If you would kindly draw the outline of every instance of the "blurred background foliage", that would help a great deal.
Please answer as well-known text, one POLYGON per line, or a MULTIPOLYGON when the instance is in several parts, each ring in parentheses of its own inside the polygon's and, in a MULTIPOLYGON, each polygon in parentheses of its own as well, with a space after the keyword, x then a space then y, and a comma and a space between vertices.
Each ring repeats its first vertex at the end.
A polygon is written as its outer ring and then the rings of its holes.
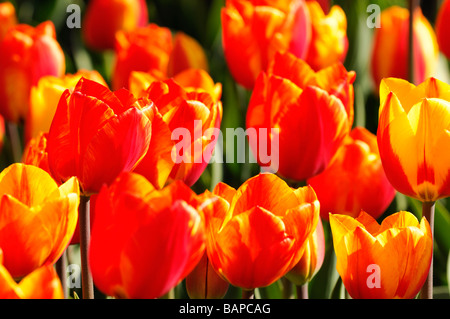
MULTIPOLYGON (((226 128, 245 128, 245 119, 246 109, 251 93, 234 82, 227 68, 222 49, 220 11, 226 0, 147 0, 150 22, 170 28, 174 31, 182 31, 198 40, 203 47, 209 60, 210 73, 215 82, 222 83, 223 119, 221 129, 226 142, 226 128)), ((366 22, 371 12, 367 12, 368 4, 378 4, 382 10, 393 5, 407 7, 407 0, 336 0, 330 2, 342 7, 347 15, 349 47, 348 53, 344 64, 348 70, 354 70, 357 75, 354 85, 355 91, 355 126, 363 126, 376 134, 378 116, 379 98, 374 92, 370 76, 370 57, 374 29, 369 28, 366 22)), ((51 20, 55 25, 58 40, 66 55, 66 73, 73 73, 80 69, 97 69, 109 83, 115 56, 112 51, 101 53, 90 51, 83 43, 80 28, 69 29, 65 22, 71 12, 67 12, 67 6, 71 4, 79 5, 83 14, 88 1, 76 0, 10 0, 15 6, 19 22, 34 25, 46 20, 51 20)), ((449 298, 450 264, 450 199, 443 199, 436 203, 434 262, 434 276, 435 298, 449 298)), ((310 298, 345 298, 345 293, 335 266, 335 260, 328 223, 324 222, 326 245, 325 263, 309 285, 310 298)), ((259 167, 247 159, 246 163, 211 163, 193 189, 198 192, 213 188, 217 182, 223 181, 234 187, 239 187, 246 179, 259 173, 259 167)), ((421 203, 398 193, 395 199, 384 215, 379 218, 379 222, 388 215, 401 210, 410 211, 420 218, 421 214, 421 203)), ((268 287, 257 289, 256 298, 285 298, 286 287, 281 280, 268 287)), ((424 14, 434 27, 437 10, 443 0, 421 0, 421 6, 424 14)), ((449 63, 441 54, 436 77, 449 83, 449 63)), ((178 298, 187 298, 183 282, 169 294, 178 298)), ((240 298, 240 289, 231 286, 225 298, 240 298)), ((225 159, 227 145, 223 145, 223 155, 225 159)))

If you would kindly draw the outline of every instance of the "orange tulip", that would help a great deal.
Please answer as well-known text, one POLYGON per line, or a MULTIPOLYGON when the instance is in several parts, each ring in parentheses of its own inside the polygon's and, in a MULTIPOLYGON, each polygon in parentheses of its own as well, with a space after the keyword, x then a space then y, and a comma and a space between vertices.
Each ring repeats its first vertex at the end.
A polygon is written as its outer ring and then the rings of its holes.
MULTIPOLYGON (((382 27, 375 29, 373 50, 371 60, 371 73, 375 88, 378 88, 382 79, 388 77, 392 77, 408 79, 408 51, 409 9, 393 6, 381 12, 380 22, 382 27)), ((414 83, 420 83, 432 75, 437 64, 438 54, 438 47, 435 34, 430 24, 418 8, 414 15, 413 33, 414 39, 414 83)))
POLYGON ((381 160, 387 177, 396 190, 406 195, 420 200, 424 202, 432 202, 442 198, 450 196, 450 153, 446 151, 450 146, 450 86, 434 78, 430 78, 416 87, 404 80, 392 78, 382 80, 380 87, 380 105, 378 131, 378 143, 381 160))
POLYGON ((281 179, 275 175, 264 173, 248 179, 237 191, 224 183, 219 183, 213 192, 217 197, 211 200, 212 205, 205 205, 204 211, 207 233, 207 251, 208 257, 215 271, 230 282, 230 284, 246 289, 268 286, 283 276, 298 263, 306 247, 308 239, 315 229, 319 219, 319 203, 312 188, 308 187, 292 189, 281 179))
POLYGON ((103 183, 110 183, 123 171, 132 171, 146 153, 150 143, 151 133, 151 122, 144 113, 143 109, 151 103, 146 99, 137 100, 125 89, 113 92, 99 83, 82 78, 77 84, 73 91, 68 90, 64 91, 59 103, 49 132, 47 149, 49 166, 53 176, 57 182, 62 182, 73 176, 78 176, 83 194, 88 196, 99 191, 103 183))
POLYGON ((207 253, 205 252, 202 258, 195 268, 186 278, 186 288, 188 295, 191 299, 220 299, 224 297, 227 292, 230 284, 217 274, 211 265, 207 256, 207 253))
POLYGON ((0 3, 0 42, 6 34, 9 29, 10 28, 17 24, 17 19, 16 15, 15 8, 12 3, 8 2, 3 2, 5 3, 0 3))
POLYGON ((48 132, 58 104, 61 96, 66 89, 70 89, 72 91, 79 80, 83 77, 87 79, 95 81, 105 86, 108 86, 102 76, 96 71, 81 70, 73 74, 67 74, 61 77, 51 76, 45 76, 39 79, 37 85, 31 88, 30 106, 25 123, 25 141, 29 141, 31 138, 36 137, 42 132, 48 132))
POLYGON ((428 222, 424 217, 419 223, 415 216, 408 212, 403 211, 387 217, 380 225, 369 215, 362 210, 360 214, 356 219, 349 216, 331 214, 329 218, 337 261, 336 267, 348 292, 352 298, 361 299, 371 299, 414 298, 422 287, 428 274, 432 256, 432 233, 428 222))
POLYGON ((362 209, 375 218, 380 217, 388 207, 394 198, 395 194, 395 190, 388 180, 383 169, 378 150, 377 137, 366 129, 361 127, 357 127, 352 130, 342 146, 339 149, 335 158, 323 172, 307 180, 307 183, 313 187, 318 197, 321 204, 321 217, 327 220, 329 213, 345 214, 355 217, 359 214, 362 209))
POLYGON ((189 68, 193 68, 202 69, 207 68, 207 62, 205 54, 199 43, 194 39, 183 33, 178 32, 173 39, 170 29, 153 24, 150 24, 145 27, 138 28, 130 32, 120 31, 116 34, 116 42, 115 51, 117 56, 113 72, 112 83, 113 89, 128 88, 130 74, 134 71, 146 72, 152 74, 156 78, 161 80, 166 79, 175 75, 173 72, 177 73, 189 68))
POLYGON ((220 126, 222 115, 222 105, 220 101, 215 101, 207 92, 189 91, 177 84, 174 80, 170 80, 153 82, 147 91, 147 98, 154 102, 156 107, 151 108, 151 114, 147 114, 152 121, 152 139, 147 153, 140 164, 136 167, 135 171, 150 180, 156 188, 161 188, 167 183, 176 180, 182 180, 189 186, 193 185, 199 178, 209 162, 214 147, 218 139, 217 132, 220 126))
POLYGON ((347 21, 345 13, 341 7, 337 5, 332 6, 328 14, 325 14, 320 4, 316 1, 308 1, 307 4, 312 24, 312 31, 311 42, 305 60, 314 70, 319 70, 327 67, 339 62, 343 63, 346 57, 348 49, 347 26, 347 21))
POLYGON ((303 0, 261 1, 227 0, 226 4, 221 13, 223 46, 226 60, 231 73, 235 80, 247 89, 252 89, 259 73, 265 70, 277 51, 291 52, 298 57, 302 58, 306 55, 309 45, 311 34, 310 20, 307 8, 303 0))
POLYGON ((144 177, 134 173, 123 173, 108 187, 104 186, 97 197, 89 251, 89 260, 95 285, 105 294, 121 298, 156 298, 165 294, 189 274, 201 259, 205 249, 203 221, 196 207, 201 203, 200 198, 181 182, 175 182, 158 192, 144 177))
POLYGON ((448 40, 448 36, 450 31, 450 0, 445 0, 440 7, 436 21, 435 27, 438 45, 441 52, 450 60, 450 44, 448 40))
POLYGON ((88 3, 82 29, 86 45, 90 48, 100 51, 110 49, 114 49, 116 32, 121 31, 131 31, 139 27, 144 27, 148 22, 148 13, 147 5, 145 0, 93 0, 88 3))
POLYGON ((60 280, 55 270, 52 265, 43 266, 35 270, 25 277, 18 283, 13 279, 7 269, 2 265, 1 254, 1 248, 0 250, 0 299, 64 299, 64 294, 60 280))
POLYGON ((33 165, 42 169, 51 175, 51 172, 49 167, 48 160, 47 143, 48 133, 41 132, 37 137, 31 139, 26 145, 23 154, 22 159, 22 163, 29 165, 33 165))
POLYGON ((7 121, 17 122, 26 118, 29 107, 31 87, 36 84, 41 77, 47 75, 62 76, 65 71, 65 61, 64 54, 60 46, 56 40, 55 29, 52 21, 47 21, 40 24, 35 28, 24 24, 20 24, 10 28, 0 43, 0 113, 4 116, 7 121))
POLYGON ((355 76, 354 72, 347 72, 341 64, 337 64, 315 73, 305 62, 288 53, 286 54, 277 54, 267 73, 263 72, 258 78, 249 103, 247 114, 247 129, 254 128, 258 137, 258 141, 250 140, 250 145, 260 165, 270 167, 284 177, 294 180, 304 180, 320 173, 326 168, 349 131, 353 121, 353 83, 355 76), (271 141, 271 146, 274 138, 279 138, 279 148, 272 151, 272 158, 274 152, 278 152, 279 163, 265 163, 261 158, 260 149, 271 141), (278 129, 278 135, 269 134, 272 128, 278 129))
POLYGON ((58 188, 58 186, 48 173, 32 165, 14 164, 4 170, 0 175, 0 191, 2 195, 0 201, 0 246, 3 251, 4 259, 3 263, 13 277, 17 279, 23 277, 43 265, 51 265, 56 262, 70 242, 77 223, 79 198, 77 178, 72 178, 58 188))
POLYGON ((320 269, 323 263, 325 255, 325 242, 323 226, 321 221, 319 220, 316 228, 313 232, 308 239, 306 247, 304 252, 299 262, 286 274, 286 278, 296 285, 301 286, 307 284, 317 273, 320 269))

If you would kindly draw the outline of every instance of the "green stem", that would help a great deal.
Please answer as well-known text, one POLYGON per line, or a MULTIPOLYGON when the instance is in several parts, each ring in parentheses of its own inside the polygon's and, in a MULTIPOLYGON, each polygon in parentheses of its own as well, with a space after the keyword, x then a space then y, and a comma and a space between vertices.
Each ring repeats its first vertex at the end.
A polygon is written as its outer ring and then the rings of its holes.
POLYGON ((247 289, 242 289, 242 299, 254 299, 254 289, 246 290, 247 289))
MULTIPOLYGON (((431 258, 431 262, 428 275, 426 280, 421 290, 420 295, 420 299, 433 299, 433 255, 431 258)), ((433 240, 434 242, 434 229, 435 207, 435 202, 423 202, 422 207, 422 217, 426 218, 430 225, 433 240)))
POLYGON ((8 139, 10 143, 11 151, 12 155, 12 159, 14 163, 20 163, 22 160, 22 147, 17 124, 7 121, 6 124, 6 132, 8 139))
POLYGON ((281 279, 283 290, 282 288, 282 293, 283 299, 291 299, 292 293, 292 282, 285 277, 282 277, 281 279))
POLYGON ((63 254, 61 256, 55 265, 55 268, 60 279, 64 295, 64 299, 67 299, 68 295, 67 282, 66 278, 67 258, 67 250, 64 250, 63 254))
POLYGON ((79 218, 80 240, 80 249, 82 280, 82 293, 83 299, 94 299, 94 294, 93 281, 92 276, 89 269, 88 258, 88 249, 90 238, 90 215, 89 202, 90 198, 87 196, 80 195, 79 218))
POLYGON ((305 284, 297 286, 296 287, 297 295, 297 299, 309 299, 308 284, 309 283, 305 283, 305 284))

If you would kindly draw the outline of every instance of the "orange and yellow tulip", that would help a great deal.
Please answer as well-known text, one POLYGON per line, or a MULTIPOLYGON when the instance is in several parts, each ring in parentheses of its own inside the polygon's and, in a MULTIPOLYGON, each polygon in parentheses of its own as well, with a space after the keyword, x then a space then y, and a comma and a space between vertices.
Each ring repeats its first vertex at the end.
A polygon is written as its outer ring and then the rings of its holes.
POLYGON ((100 51, 114 49, 115 41, 115 36, 118 31, 131 31, 139 27, 144 27, 148 22, 148 12, 147 5, 145 0, 94 0, 89 2, 87 6, 82 28, 84 39, 88 47, 100 51))
MULTIPOLYGON (((380 83, 383 78, 392 77, 407 79, 409 78, 408 69, 408 51, 409 9, 393 6, 381 12, 380 22, 381 26, 375 30, 373 47, 371 59, 371 74, 375 89, 378 89, 380 83)), ((414 14, 413 34, 414 52, 414 84, 422 83, 427 78, 433 75, 437 64, 438 54, 439 51, 435 33, 429 22, 424 16, 418 7, 414 14)))
POLYGON ((278 169, 273 162, 267 163, 260 159, 259 151, 262 145, 266 145, 275 138, 279 138, 278 172, 281 176, 293 180, 305 180, 320 173, 326 168, 344 139, 349 132, 353 121, 353 83, 355 76, 355 72, 347 72, 343 65, 339 63, 325 69, 315 72, 302 60, 295 57, 290 53, 276 55, 267 73, 263 72, 258 78, 249 103, 246 121, 247 129, 254 128, 258 137, 258 141, 250 140, 250 146, 260 166, 267 166, 274 170, 278 169), (278 130, 278 136, 269 134, 272 128, 278 130))
POLYGON ((450 0, 445 0, 442 4, 439 10, 435 26, 437 41, 439 46, 439 50, 450 60, 450 43, 448 39, 450 27, 450 0))
POLYGON ((311 24, 307 7, 303 0, 267 1, 226 0, 226 6, 221 10, 222 33, 222 39, 225 57, 231 73, 236 82, 248 89, 252 89, 260 72, 265 70, 277 51, 290 52, 302 59, 306 54, 309 46, 311 34, 311 24))
POLYGON ((14 5, 12 3, 8 2, 2 2, 4 3, 0 3, 0 42, 6 34, 9 29, 10 28, 17 24, 17 19, 14 5))
POLYGON ((47 75, 62 76, 65 71, 65 59, 63 51, 56 39, 55 29, 52 21, 46 21, 35 27, 23 24, 19 24, 10 28, 4 37, 0 42, 0 112, 7 121, 16 122, 26 119, 30 103, 30 97, 31 87, 36 84, 41 77, 47 75))
POLYGON ((397 191, 424 202, 433 202, 441 198, 450 196, 450 154, 447 150, 450 146, 450 85, 431 77, 416 87, 403 79, 388 78, 382 80, 380 87, 380 103, 378 133, 377 133, 380 156, 387 178, 397 191))
POLYGON ((332 6, 328 14, 325 14, 320 4, 316 1, 306 1, 311 19, 312 31, 311 42, 305 60, 314 70, 319 70, 327 67, 339 62, 343 63, 346 57, 348 49, 347 26, 347 20, 345 12, 340 6, 336 5, 332 6))
POLYGON ((346 215, 331 214, 329 218, 337 261, 336 268, 341 277, 346 289, 351 297, 357 299, 371 299, 414 298, 417 294, 426 280, 432 257, 432 233, 428 222, 424 217, 419 223, 415 216, 408 212, 402 211, 386 217, 380 225, 369 215, 362 210, 357 219, 346 215))
POLYGON ((61 77, 51 76, 44 76, 40 78, 36 86, 33 86, 31 90, 30 102, 30 106, 25 123, 25 141, 27 142, 32 138, 36 137, 42 132, 48 132, 58 104, 61 96, 66 89, 73 91, 74 87, 82 77, 95 81, 105 86, 108 86, 102 76, 96 71, 81 70, 73 74, 67 74, 61 77))
POLYGON ((130 74, 134 71, 146 72, 151 74, 156 78, 160 80, 166 79, 173 76, 177 73, 189 68, 206 69, 208 65, 204 51, 198 42, 193 38, 181 32, 177 32, 173 38, 170 29, 153 24, 152 24, 128 32, 120 31, 116 34, 116 47, 115 45, 116 58, 112 78, 112 88, 115 90, 122 88, 128 88, 130 74))
POLYGON ((49 265, 38 268, 25 277, 18 283, 17 283, 6 268, 2 264, 2 251, 0 248, 0 299, 64 299, 64 294, 60 280, 53 266, 49 265))
POLYGON ((204 212, 207 234, 207 254, 212 266, 218 274, 227 280, 230 284, 246 289, 251 289, 268 286, 282 277, 298 263, 306 247, 308 239, 315 229, 319 219, 319 203, 312 188, 306 187, 295 189, 291 188, 280 178, 273 174, 263 173, 248 180, 236 190, 221 182, 215 187, 213 194, 218 196, 210 200, 212 205, 205 205, 204 212))
POLYGON ((165 294, 189 274, 201 259, 205 249, 203 220, 196 208, 203 202, 194 192, 180 181, 175 182, 160 191, 156 190, 144 177, 135 173, 123 173, 108 187, 104 186, 98 195, 95 206, 95 218, 93 222, 89 252, 89 261, 95 285, 105 294, 120 298, 156 298, 165 294))
POLYGON ((48 162, 47 141, 48 133, 41 132, 38 136, 29 140, 24 149, 22 160, 22 164, 33 165, 42 169, 51 175, 51 173, 48 162))
POLYGON ((144 113, 150 102, 145 99, 136 100, 128 91, 124 89, 112 92, 106 87, 94 81, 81 78, 72 92, 68 88, 62 95, 53 119, 47 139, 48 162, 52 175, 59 184, 72 176, 78 176, 82 193, 87 196, 99 191, 103 183, 111 183, 122 171, 132 171, 146 153, 150 143, 151 135, 151 122, 144 113))
POLYGON ((155 107, 151 107, 147 115, 152 120, 152 138, 147 154, 135 169, 135 171, 150 180, 157 189, 175 180, 181 180, 191 187, 197 181, 208 164, 212 155, 212 151, 218 139, 217 133, 222 119, 222 103, 213 99, 207 92, 186 90, 173 80, 173 79, 153 82, 146 92, 146 97, 154 102, 155 107))
POLYGON ((327 221, 329 213, 338 214, 344 214, 356 217, 362 209, 376 219, 382 215, 395 197, 395 190, 387 178, 383 168, 378 150, 377 137, 365 128, 361 127, 356 127, 350 133, 338 151, 335 158, 323 172, 307 180, 307 183, 313 187, 321 204, 321 217, 327 221))
POLYGON ((43 170, 34 166, 17 163, 10 166, 0 173, 0 191, 2 195, 0 199, 0 246, 3 251, 3 264, 8 270, 13 278, 18 279, 30 273, 43 265, 51 265, 57 261, 71 240, 77 223, 79 198, 79 186, 76 178, 71 178, 65 183, 59 187, 49 174, 43 170))

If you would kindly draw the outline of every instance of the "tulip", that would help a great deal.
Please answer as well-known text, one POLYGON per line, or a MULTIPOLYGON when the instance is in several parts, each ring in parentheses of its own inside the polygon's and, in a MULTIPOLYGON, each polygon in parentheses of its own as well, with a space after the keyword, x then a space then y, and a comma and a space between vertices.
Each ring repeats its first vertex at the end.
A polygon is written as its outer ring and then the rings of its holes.
MULTIPOLYGON (((374 42, 371 60, 371 74, 375 87, 378 88, 382 79, 389 77, 393 77, 405 79, 409 79, 408 68, 408 51, 409 13, 408 9, 394 6, 381 12, 380 22, 382 27, 376 29, 374 35, 374 42)), ((430 24, 418 8, 414 14, 413 34, 414 56, 414 61, 413 65, 414 73, 414 83, 421 83, 434 73, 438 57, 438 48, 436 36, 430 24)))
POLYGON ((249 139, 251 148, 261 166, 268 167, 273 171, 277 171, 281 176, 293 180, 305 180, 322 172, 328 165, 351 128, 353 117, 353 90, 354 72, 347 72, 340 63, 315 73, 304 61, 288 54, 277 54, 267 73, 263 72, 258 78, 249 103, 246 121, 247 129, 255 128, 257 136, 257 141, 249 139), (273 140, 278 138, 279 148, 272 150, 272 154, 278 151, 279 164, 272 161, 268 163, 261 159, 262 154, 261 145, 266 146, 270 140, 270 145, 274 145, 273 140), (278 129, 278 134, 264 134, 272 128, 278 129))
POLYGON ((0 251, 0 299, 64 299, 63 289, 59 278, 53 267, 49 265, 38 268, 25 277, 18 283, 15 282, 6 268, 2 265, 1 258, 1 248, 0 251))
POLYGON ((9 29, 17 24, 17 19, 16 15, 15 8, 12 3, 8 2, 3 2, 5 3, 0 3, 0 42, 6 34, 9 29))
POLYGON ((37 137, 31 139, 26 145, 23 153, 22 160, 22 164, 33 165, 42 169, 51 175, 51 172, 49 167, 48 160, 47 143, 48 133, 41 132, 37 137))
POLYGON ((8 270, 13 278, 17 279, 27 275, 36 269, 44 265, 51 265, 56 262, 70 242, 77 223, 79 198, 78 183, 76 178, 71 178, 65 183, 59 187, 49 174, 43 170, 34 166, 17 163, 10 166, 0 173, 0 191, 2 195, 0 201, 0 246, 3 251, 4 260, 3 264, 8 270))
POLYGON ((52 22, 47 21, 40 24, 35 28, 24 24, 20 24, 10 28, 0 43, 0 113, 4 116, 6 121, 17 122, 25 119, 29 108, 31 87, 36 84, 41 77, 47 75, 62 76, 65 71, 65 61, 64 54, 60 46, 56 40, 55 28, 52 22))
POLYGON ((450 44, 448 40, 448 35, 450 28, 450 0, 445 0, 440 7, 436 21, 435 27, 437 40, 439 47, 440 51, 450 60, 450 44))
POLYGON ((311 42, 305 60, 314 70, 319 70, 327 67, 339 62, 343 63, 346 57, 348 49, 347 26, 347 19, 344 11, 340 6, 336 5, 332 6, 328 14, 325 14, 320 4, 316 1, 307 1, 307 5, 311 19, 312 27, 312 31, 311 42))
POLYGON ((311 28, 308 10, 303 0, 269 1, 257 1, 227 0, 225 8, 221 10, 222 34, 222 39, 225 57, 231 73, 235 81, 247 89, 252 89, 259 73, 265 70, 277 51, 290 52, 300 58, 305 57, 309 46, 311 34, 311 28))
POLYGON ((341 277, 346 289, 351 297, 357 299, 363 298, 370 299, 414 298, 424 283, 430 266, 432 255, 432 236, 430 226, 427 219, 423 218, 419 223, 415 216, 408 212, 403 211, 389 216, 379 225, 369 214, 362 211, 356 219, 346 215, 331 214, 329 218, 337 261, 336 268, 341 277))
POLYGON ((403 79, 389 78, 382 80, 380 87, 380 105, 378 131, 377 135, 380 156, 387 178, 396 190, 406 195, 417 199, 423 202, 434 202, 439 199, 450 196, 450 153, 445 151, 450 145, 450 106, 449 85, 434 78, 430 78, 416 87, 403 79))
POLYGON ((121 31, 131 31, 139 27, 144 27, 148 22, 148 13, 147 5, 145 0, 93 0, 88 3, 82 29, 85 42, 88 47, 100 51, 114 49, 116 32, 121 31))
POLYGON ((81 70, 73 74, 67 74, 61 77, 51 76, 45 76, 39 79, 37 85, 32 87, 30 101, 30 108, 27 114, 27 117, 25 125, 25 142, 29 141, 31 138, 36 137, 42 132, 48 132, 58 104, 61 96, 66 89, 70 89, 72 91, 79 80, 83 77, 87 79, 95 81, 105 86, 108 86, 102 76, 96 71, 81 70))
POLYGON ((132 171, 147 151, 151 136, 151 122, 145 115, 143 109, 151 103, 145 99, 137 100, 126 90, 121 90, 113 92, 99 83, 82 78, 77 84, 72 92, 67 89, 62 95, 49 131, 47 149, 49 166, 53 176, 57 182, 62 182, 73 176, 78 177, 83 195, 88 196, 99 191, 103 183, 110 183, 123 171, 132 171))
POLYGON ((208 257, 215 271, 233 285, 247 290, 270 285, 282 277, 298 263, 306 247, 308 239, 315 229, 319 219, 319 203, 312 188, 306 187, 295 189, 291 188, 280 178, 273 174, 263 173, 247 180, 238 190, 220 182, 215 188, 213 194, 217 196, 212 201, 212 205, 206 205, 202 211, 205 217, 207 236, 206 244, 208 257))
POLYGON ((189 91, 177 84, 174 80, 170 80, 154 82, 148 89, 146 97, 155 103, 155 107, 151 107, 151 114, 147 114, 152 121, 152 130, 154 134, 147 153, 134 171, 144 176, 152 182, 155 187, 160 189, 166 184, 180 179, 190 187, 200 178, 212 155, 212 151, 218 139, 218 130, 220 126, 222 115, 222 105, 220 101, 216 101, 206 92, 189 91))
POLYGON ((135 173, 123 173, 108 187, 104 186, 97 197, 89 251, 89 260, 95 285, 105 294, 120 298, 157 298, 165 294, 189 274, 201 259, 205 249, 203 221, 196 208, 201 204, 200 198, 179 180, 158 192, 144 177, 135 173))
POLYGON ((170 29, 153 24, 150 24, 145 27, 138 28, 130 32, 120 31, 116 34, 116 41, 115 50, 117 58, 114 67, 112 79, 112 85, 113 89, 128 88, 130 74, 134 71, 146 72, 151 74, 156 78, 160 80, 166 79, 188 68, 207 69, 207 62, 205 54, 199 43, 194 39, 185 34, 179 32, 173 37, 170 29))
POLYGON ((205 252, 201 260, 194 269, 186 278, 186 288, 188 295, 191 299, 220 299, 224 297, 227 292, 229 287, 229 283, 217 274, 212 267, 205 252))
POLYGON ((383 168, 378 150, 377 137, 365 128, 361 127, 356 127, 350 133, 343 144, 337 152, 336 157, 323 172, 307 180, 307 183, 313 187, 318 197, 321 204, 321 217, 327 221, 329 213, 345 214, 354 217, 358 215, 362 209, 376 219, 382 215, 393 200, 395 195, 395 190, 387 178, 383 168))

